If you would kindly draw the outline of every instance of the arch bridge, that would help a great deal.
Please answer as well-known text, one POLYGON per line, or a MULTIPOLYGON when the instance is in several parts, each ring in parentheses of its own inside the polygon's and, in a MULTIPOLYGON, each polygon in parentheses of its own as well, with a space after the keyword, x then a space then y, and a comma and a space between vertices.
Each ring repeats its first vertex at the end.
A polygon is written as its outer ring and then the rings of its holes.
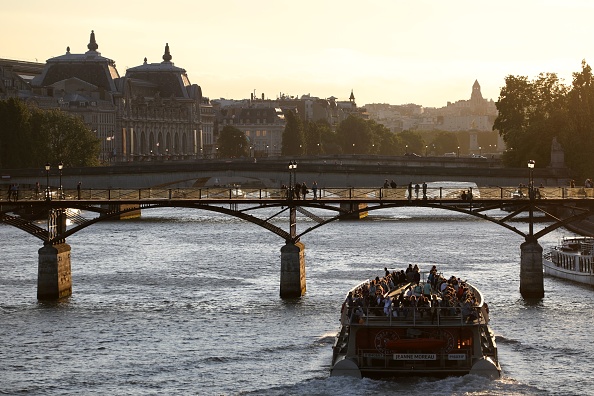
POLYGON ((216 212, 242 219, 262 227, 283 239, 285 243, 281 250, 280 296, 284 298, 302 297, 306 290, 304 248, 301 237, 331 222, 343 219, 362 218, 372 211, 403 207, 427 207, 459 212, 493 222, 524 237, 525 241, 521 246, 520 291, 524 298, 541 298, 544 294, 542 259, 542 248, 538 243, 539 238, 556 229, 593 215, 594 189, 555 187, 534 189, 511 187, 476 187, 449 185, 418 188, 326 188, 311 192, 304 197, 291 189, 196 188, 152 189, 99 189, 43 191, 25 190, 0 199, 0 221, 22 230, 40 239, 44 245, 39 251, 38 274, 38 299, 59 299, 72 294, 70 251, 66 238, 85 228, 102 221, 138 216, 141 210, 153 208, 191 208, 216 212), (550 224, 537 231, 534 230, 534 212, 542 212, 551 220, 550 224), (527 233, 510 224, 521 213, 529 213, 527 233), (297 212, 313 220, 315 224, 297 232, 297 212), (273 224, 272 220, 288 212, 289 223, 285 229, 273 224), (38 219, 47 219, 47 228, 38 225, 38 219), (261 209, 267 209, 268 218, 257 214, 261 209), (271 217, 270 209, 277 209, 271 217), (501 209, 508 213, 502 216, 501 209))

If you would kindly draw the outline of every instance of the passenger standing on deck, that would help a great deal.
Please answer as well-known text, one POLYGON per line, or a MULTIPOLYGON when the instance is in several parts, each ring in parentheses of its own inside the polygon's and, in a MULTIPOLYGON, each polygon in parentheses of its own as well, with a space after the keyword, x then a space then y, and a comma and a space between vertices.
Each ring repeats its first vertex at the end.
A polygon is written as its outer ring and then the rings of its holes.
POLYGON ((411 181, 408 185, 408 200, 411 201, 412 199, 412 183, 411 181))
POLYGON ((306 196, 309 191, 305 182, 303 182, 301 188, 302 195, 304 200, 306 199, 306 196))
POLYGON ((383 186, 383 188, 389 188, 390 186, 388 180, 389 179, 385 179, 383 186))
POLYGON ((312 185, 313 197, 314 200, 318 199, 317 198, 317 183, 315 180, 312 185))
POLYGON ((417 183, 415 186, 415 191, 416 199, 420 198, 419 197, 420 185, 417 183))
POLYGON ((423 182, 422 188, 423 196, 423 200, 426 200, 427 198, 427 186, 426 182, 423 182))
POLYGON ((397 183, 392 179, 390 183, 390 187, 393 188, 397 188, 397 183))

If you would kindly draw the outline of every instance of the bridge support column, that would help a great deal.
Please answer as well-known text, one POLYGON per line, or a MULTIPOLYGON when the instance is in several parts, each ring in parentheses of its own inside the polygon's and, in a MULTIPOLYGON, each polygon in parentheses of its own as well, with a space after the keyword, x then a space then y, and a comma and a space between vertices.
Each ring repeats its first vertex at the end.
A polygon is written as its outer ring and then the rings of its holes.
POLYGON ((520 283, 520 293, 525 298, 544 298, 544 288, 542 256, 543 249, 537 241, 538 240, 528 240, 521 244, 520 283))
POLYGON ((38 261, 38 283, 37 296, 38 300, 57 300, 72 295, 71 262, 71 247, 66 242, 54 245, 45 244, 38 252, 39 256, 38 261))
POLYGON ((281 248, 281 264, 280 287, 280 294, 281 298, 295 298, 303 296, 306 291, 305 258, 304 253, 304 244, 300 242, 293 243, 289 242, 281 248))

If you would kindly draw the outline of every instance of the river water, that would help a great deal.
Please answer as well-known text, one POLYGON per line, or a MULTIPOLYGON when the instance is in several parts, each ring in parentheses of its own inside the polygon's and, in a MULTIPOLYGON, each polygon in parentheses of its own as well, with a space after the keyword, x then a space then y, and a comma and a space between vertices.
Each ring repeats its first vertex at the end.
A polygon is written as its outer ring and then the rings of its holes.
MULTIPOLYGON (((435 209, 389 209, 370 213, 367 220, 334 222, 305 235, 307 294, 299 300, 279 299, 280 249, 284 241, 262 228, 228 216, 198 210, 162 208, 144 211, 139 220, 99 223, 71 236, 73 296, 62 303, 41 303, 36 300, 37 254, 42 242, 17 229, 0 224, 0 394, 55 395, 155 394, 196 395, 419 395, 444 394, 467 395, 594 395, 594 348, 592 340, 594 290, 556 279, 545 278, 545 299, 526 303, 519 294, 520 236, 498 225, 469 216, 435 209), (413 378, 395 381, 329 377, 333 338, 338 329, 340 308, 346 292, 361 280, 381 275, 384 267, 403 270, 410 262, 428 270, 434 263, 446 276, 457 275, 481 289, 491 309, 491 325, 496 335, 504 378, 492 381, 470 375, 443 379, 413 378)), ((546 248, 570 233, 560 228, 539 241, 546 248)), ((299 231, 314 224, 310 219, 299 217, 299 231)), ((288 217, 277 218, 277 224, 287 230, 288 217)), ((527 223, 513 223, 518 229, 527 230, 527 223)), ((275 213, 268 209, 259 216, 263 218, 275 213)))

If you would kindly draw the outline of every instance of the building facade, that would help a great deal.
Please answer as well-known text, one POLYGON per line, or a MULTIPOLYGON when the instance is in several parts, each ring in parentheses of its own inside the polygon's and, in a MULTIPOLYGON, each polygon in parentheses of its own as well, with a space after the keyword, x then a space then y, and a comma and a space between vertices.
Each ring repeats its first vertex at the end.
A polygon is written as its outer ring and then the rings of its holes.
POLYGON ((48 109, 57 108, 80 117, 96 135, 101 142, 100 161, 123 161, 199 158, 214 146, 214 114, 208 98, 203 96, 200 86, 191 83, 185 70, 173 64, 168 44, 166 44, 162 62, 149 64, 146 59, 142 65, 128 69, 124 77, 120 76, 114 61, 101 55, 94 32, 91 32, 87 51, 81 54, 71 53, 69 46, 64 55, 48 59, 42 68, 21 62, 16 68, 6 62, 2 63, 2 86, 0 92, 3 97, 13 96, 23 99, 28 105, 48 109))

